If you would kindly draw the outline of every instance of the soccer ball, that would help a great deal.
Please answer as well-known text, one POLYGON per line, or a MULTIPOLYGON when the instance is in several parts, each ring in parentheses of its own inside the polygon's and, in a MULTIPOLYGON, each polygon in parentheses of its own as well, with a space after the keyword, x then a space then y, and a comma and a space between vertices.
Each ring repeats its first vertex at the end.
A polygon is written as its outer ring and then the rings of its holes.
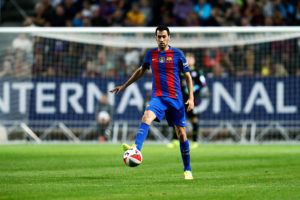
POLYGON ((101 111, 100 113, 99 111, 98 118, 100 120, 101 120, 105 121, 110 119, 109 113, 106 111, 101 111))
POLYGON ((142 162, 142 155, 140 151, 135 148, 131 149, 130 149, 124 152, 123 159, 126 165, 130 167, 135 167, 141 164, 142 162))

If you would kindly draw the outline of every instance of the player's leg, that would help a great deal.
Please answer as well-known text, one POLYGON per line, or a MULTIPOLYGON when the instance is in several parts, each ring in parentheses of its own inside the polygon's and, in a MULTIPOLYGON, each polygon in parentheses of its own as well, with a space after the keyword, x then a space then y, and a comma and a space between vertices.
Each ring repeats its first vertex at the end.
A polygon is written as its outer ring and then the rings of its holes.
POLYGON ((180 149, 183 162, 184 166, 184 173, 185 179, 189 180, 193 179, 192 172, 191 174, 190 157, 190 152, 189 143, 187 139, 186 131, 185 127, 183 127, 175 125, 175 127, 176 133, 180 143, 180 149))
POLYGON ((143 143, 147 136, 148 135, 149 127, 154 119, 156 119, 156 116, 154 112, 150 110, 146 110, 144 113, 142 120, 142 121, 136 135, 136 138, 135 143, 136 147, 140 152, 143 144, 143 143))
MULTIPOLYGON (((163 104, 160 98, 156 97, 155 97, 150 100, 149 104, 146 108, 146 109, 142 118, 142 121, 139 128, 137 132, 135 143, 136 148, 140 151, 141 151, 143 143, 147 136, 148 135, 149 127, 153 120, 158 119, 156 120, 161 121, 163 118, 165 114, 165 111, 167 107, 163 104)), ((124 151, 132 147, 126 144, 123 144, 122 146, 124 151)))
POLYGON ((193 142, 197 142, 198 128, 198 120, 196 116, 193 116, 191 119, 192 125, 192 129, 193 127, 192 132, 192 138, 193 142))
POLYGON ((191 119, 192 125, 192 138, 193 142, 191 146, 191 148, 197 148, 198 146, 197 140, 198 136, 198 119, 197 115, 194 114, 190 119, 191 119))
POLYGON ((184 171, 189 170, 189 171, 191 170, 190 163, 190 154, 189 143, 187 139, 186 132, 186 131, 185 127, 183 127, 175 125, 175 127, 176 133, 180 143, 180 149, 182 157, 182 158, 184 165, 184 171))
POLYGON ((190 152, 189 143, 187 139, 187 137, 185 125, 186 124, 185 115, 184 105, 182 101, 178 99, 176 100, 172 99, 168 99, 168 108, 166 111, 166 118, 170 126, 174 126, 180 145, 180 149, 183 162, 184 166, 184 173, 185 179, 193 179, 191 172, 190 159, 190 152))
POLYGON ((123 151, 125 151, 131 148, 137 148, 140 152, 143 144, 143 143, 147 136, 148 135, 149 127, 154 119, 156 118, 156 116, 154 112, 150 110, 146 110, 144 113, 143 118, 142 116, 142 121, 136 135, 135 144, 131 146, 127 144, 122 144, 123 151))

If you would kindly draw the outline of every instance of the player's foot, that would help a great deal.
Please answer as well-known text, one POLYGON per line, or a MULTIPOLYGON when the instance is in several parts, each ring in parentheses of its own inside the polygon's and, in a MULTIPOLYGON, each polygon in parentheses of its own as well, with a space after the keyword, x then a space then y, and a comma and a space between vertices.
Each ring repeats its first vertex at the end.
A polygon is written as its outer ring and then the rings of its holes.
POLYGON ((197 142, 193 142, 190 147, 192 149, 194 149, 198 147, 199 146, 197 142))
POLYGON ((187 180, 193 180, 194 179, 192 175, 191 171, 186 170, 185 172, 184 170, 184 179, 187 180))
POLYGON ((172 143, 168 143, 167 146, 169 148, 174 148, 175 147, 173 143, 171 142, 172 143))
POLYGON ((168 148, 172 148, 179 147, 179 141, 175 139, 173 139, 171 143, 167 144, 167 146, 168 148))
POLYGON ((136 148, 136 145, 134 144, 131 146, 127 145, 129 144, 124 143, 121 145, 124 152, 132 148, 136 148))

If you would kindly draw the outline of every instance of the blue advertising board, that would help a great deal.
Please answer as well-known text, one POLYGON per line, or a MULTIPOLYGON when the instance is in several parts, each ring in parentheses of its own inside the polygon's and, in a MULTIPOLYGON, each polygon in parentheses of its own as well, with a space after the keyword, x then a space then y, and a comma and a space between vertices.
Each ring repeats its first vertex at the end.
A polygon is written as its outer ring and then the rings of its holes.
MULTIPOLYGON (((116 95, 107 92, 116 86, 125 82, 128 78, 114 79, 74 79, 68 78, 46 79, 14 80, 8 80, 2 79, 0 82, 0 120, 48 120, 46 121, 61 120, 75 121, 82 120, 95 120, 95 108, 104 93, 108 95, 109 102, 114 108, 114 119, 121 120, 140 120, 144 109, 145 102, 149 100, 149 91, 151 91, 152 79, 148 77, 145 77, 133 84, 120 94, 116 95)), ((199 105, 195 108, 199 113, 201 119, 206 120, 287 120, 289 121, 300 120, 300 114, 299 110, 300 102, 300 78, 296 77, 291 77, 287 78, 231 78, 209 79, 207 81, 211 94, 211 98, 201 100, 199 105)))

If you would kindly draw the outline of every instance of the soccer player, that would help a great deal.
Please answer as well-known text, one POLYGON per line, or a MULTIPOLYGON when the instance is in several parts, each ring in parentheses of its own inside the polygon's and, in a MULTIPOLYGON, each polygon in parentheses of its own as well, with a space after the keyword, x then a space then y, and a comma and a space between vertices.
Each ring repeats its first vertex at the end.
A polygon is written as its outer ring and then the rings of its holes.
POLYGON ((170 126, 174 126, 176 131, 177 136, 180 142, 180 149, 184 167, 184 178, 187 180, 192 180, 193 178, 191 171, 190 160, 190 152, 189 143, 187 139, 185 124, 185 103, 187 107, 187 111, 194 109, 194 100, 192 79, 190 73, 190 68, 182 51, 168 45, 170 38, 169 27, 162 25, 156 28, 155 37, 158 47, 147 52, 145 55, 143 64, 137 69, 126 83, 109 91, 118 94, 146 73, 144 72, 151 67, 153 79, 152 94, 151 99, 145 110, 141 123, 136 136, 135 145, 130 146, 126 144, 122 144, 123 150, 125 151, 131 148, 136 148, 141 151, 143 143, 147 136, 149 127, 153 120, 161 121, 165 115, 169 125, 170 126), (189 93, 189 97, 186 102, 184 102, 180 86, 180 80, 179 76, 180 72, 183 72, 187 83, 189 93))

